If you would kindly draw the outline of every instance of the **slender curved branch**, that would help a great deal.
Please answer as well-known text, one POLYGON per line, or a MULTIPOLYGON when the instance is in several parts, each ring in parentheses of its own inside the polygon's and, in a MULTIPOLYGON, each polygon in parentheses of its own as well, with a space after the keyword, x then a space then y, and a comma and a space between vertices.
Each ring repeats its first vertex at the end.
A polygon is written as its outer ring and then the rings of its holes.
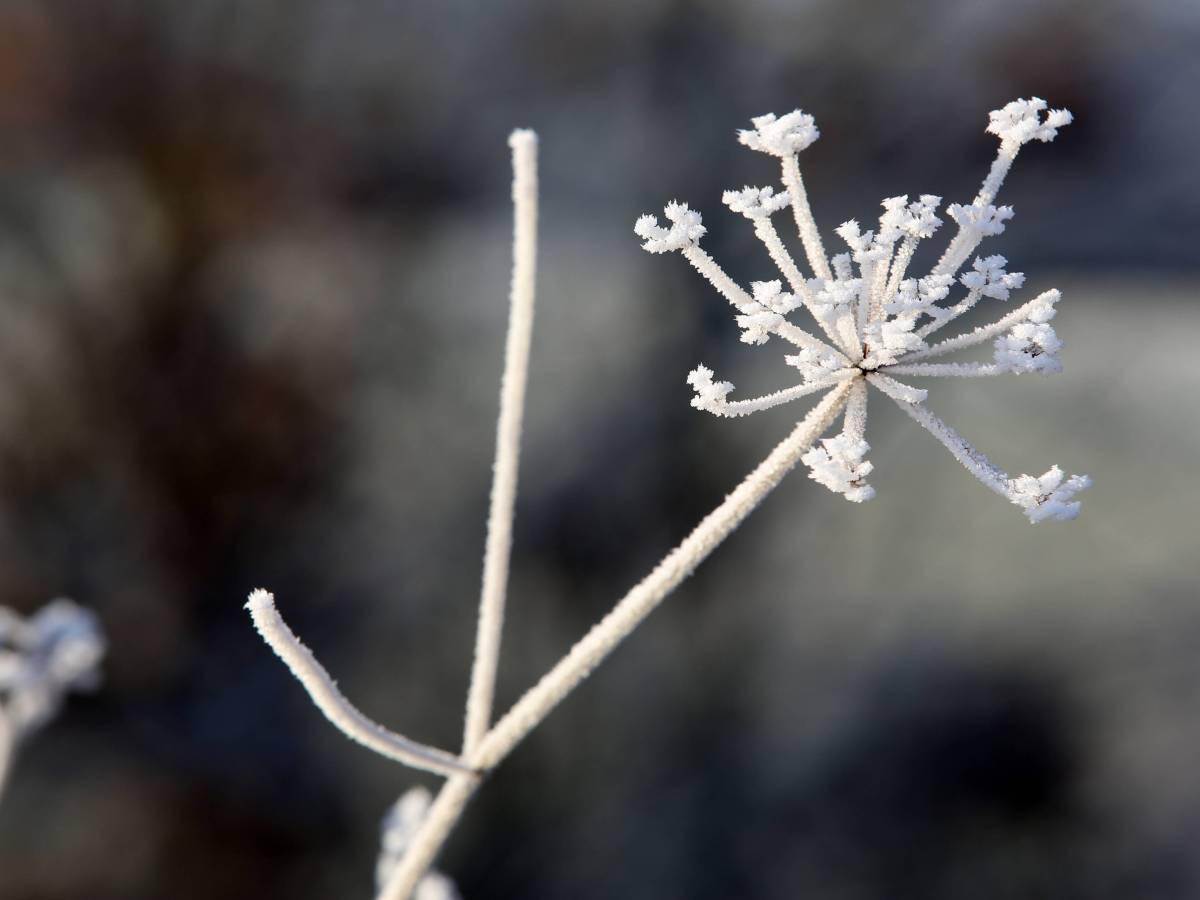
POLYGON ((276 608, 273 595, 259 588, 251 593, 245 607, 250 612, 255 628, 305 688, 315 704, 331 723, 351 739, 381 755, 418 769, 444 775, 474 773, 471 768, 451 753, 416 742, 389 730, 370 719, 355 707, 341 694, 332 678, 284 621, 276 608))

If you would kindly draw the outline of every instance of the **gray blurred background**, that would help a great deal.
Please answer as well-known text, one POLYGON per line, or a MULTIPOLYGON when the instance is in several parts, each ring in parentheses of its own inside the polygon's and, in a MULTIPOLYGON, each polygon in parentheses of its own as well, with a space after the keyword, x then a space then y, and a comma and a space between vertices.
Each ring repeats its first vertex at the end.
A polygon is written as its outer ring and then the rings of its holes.
POLYGON ((690 410, 686 371, 703 361, 750 394, 792 383, 776 349, 740 345, 729 307, 678 259, 647 256, 632 234, 633 219, 677 196, 705 212, 710 251, 739 279, 775 277, 746 223, 720 206, 721 189, 773 182, 777 168, 734 142, 753 114, 803 107, 823 131, 802 162, 818 222, 873 221, 882 196, 927 192, 969 201, 994 152, 986 111, 1034 93, 1077 114, 1055 143, 1026 148, 1001 196, 1018 216, 988 247, 1028 274, 1026 294, 1061 286, 1066 375, 932 384, 930 405, 1010 471, 1040 473, 1053 462, 1096 478, 1078 523, 1035 527, 973 480, 913 422, 874 403, 869 430, 878 499, 855 507, 797 474, 489 780, 441 860, 467 898, 802 898, 1200 898, 1200 612, 1197 555, 1200 227, 1200 6, 1191 0, 609 2, 571 4, 306 0, 4 0, 0 19, 0 603, 28 611, 63 593, 98 611, 112 640, 103 690, 79 699, 26 747, 0 809, 0 900, 156 900, 369 897, 379 819, 394 796, 423 779, 372 756, 332 731, 252 631, 241 605, 249 588, 271 586, 287 616, 363 709, 422 741, 455 746, 469 667, 504 329, 510 238, 508 131, 533 126, 542 135, 542 259, 501 705, 507 706, 790 430, 799 406, 731 422, 690 410))

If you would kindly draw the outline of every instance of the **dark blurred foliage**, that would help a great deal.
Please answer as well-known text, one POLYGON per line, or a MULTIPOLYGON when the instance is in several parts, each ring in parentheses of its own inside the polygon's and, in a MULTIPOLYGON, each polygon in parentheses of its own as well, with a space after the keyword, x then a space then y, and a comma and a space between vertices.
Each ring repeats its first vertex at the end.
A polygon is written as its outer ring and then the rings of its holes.
MULTIPOLYGON (((455 743, 470 651, 508 273, 507 131, 536 126, 544 149, 542 286, 502 705, 530 683, 750 467, 771 434, 717 428, 688 409, 679 385, 692 364, 733 358, 727 313, 671 264, 650 265, 630 235, 633 218, 675 196, 694 199, 717 223, 719 190, 768 177, 731 136, 751 115, 801 106, 816 115, 824 136, 803 158, 819 223, 872 218, 879 198, 904 191, 969 196, 992 154, 984 114, 1013 97, 1038 94, 1078 115, 1057 143, 1024 152, 1005 198, 1020 213, 1002 249, 1028 273, 1052 265, 1078 278, 1196 277, 1200 236, 1200 11, 1189 2, 697 2, 627 0, 588 4, 276 0, 9 0, 0 12, 0 603, 26 611, 61 593, 99 611, 112 642, 102 691, 78 700, 24 752, 0 811, 0 900, 368 897, 378 821, 391 798, 416 780, 333 735, 250 629, 240 605, 250 587, 270 585, 292 623, 365 709, 424 741, 455 743)), ((1115 562, 1125 577, 1053 581, 1072 602, 1052 621, 1053 590, 1019 574, 999 588, 988 566, 1081 569, 1087 545, 1004 544, 987 560, 985 533, 961 528, 959 559, 905 555, 920 537, 874 509, 846 511, 797 475, 769 525, 739 536, 491 779, 442 860, 467 897, 824 898, 1196 897, 1200 870, 1188 849, 1200 812, 1195 773, 1177 769, 1200 730, 1155 730, 1195 710, 1200 680, 1190 667, 1195 560, 1115 562), (847 548, 866 534, 851 516, 880 516, 878 567, 846 572, 847 548), (1093 679, 1114 665, 1132 673, 1162 663, 1134 687, 1093 679), (1142 744, 1115 739, 1143 722, 1142 744)), ((713 253, 746 277, 754 251, 742 229, 712 226, 713 253)), ((1046 418, 1030 429, 1034 446, 1060 434, 1046 418)), ((1110 417, 1103 397, 1075 425, 1110 417)), ((950 491, 975 487, 948 471, 950 491)), ((1115 443, 1113 470, 1130 467, 1115 443)))

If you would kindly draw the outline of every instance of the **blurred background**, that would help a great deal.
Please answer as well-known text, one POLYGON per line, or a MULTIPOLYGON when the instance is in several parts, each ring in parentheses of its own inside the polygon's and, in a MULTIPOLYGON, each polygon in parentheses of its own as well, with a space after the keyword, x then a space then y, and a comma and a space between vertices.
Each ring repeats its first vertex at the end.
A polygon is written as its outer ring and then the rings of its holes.
POLYGON ((1096 478, 1078 523, 1035 527, 973 480, 913 422, 874 403, 869 430, 877 499, 854 507, 798 473, 490 779, 440 861, 468 900, 488 898, 799 898, 1200 898, 1200 618, 1197 526, 1200 363, 1200 6, 1190 0, 921 0, 915 3, 623 0, 575 4, 305 0, 6 0, 0 4, 0 603, 27 613, 61 594, 97 611, 112 643, 100 691, 76 699, 24 748, 0 808, 0 900, 370 897, 380 817, 399 792, 428 780, 374 757, 332 730, 252 630, 241 604, 251 587, 270 586, 291 623, 365 711, 423 742, 457 746, 474 627, 509 277, 509 130, 528 125, 542 135, 540 291, 500 705, 503 710, 791 429, 799 406, 730 422, 692 411, 684 375, 702 361, 750 395, 793 383, 777 349, 740 345, 730 308, 677 258, 643 254, 631 223, 676 197, 704 211, 710 251, 739 279, 776 277, 746 223, 719 204, 722 189, 775 182, 778 169, 734 140, 752 115, 803 107, 823 132, 801 161, 819 224, 875 220, 882 196, 931 192, 968 202, 995 152, 985 114, 1013 98, 1038 95, 1077 114, 1055 143, 1026 148, 1000 198, 1018 211, 1007 232, 985 246, 1028 274, 1026 293, 1062 287, 1063 377, 931 383, 930 405, 1011 472, 1042 473, 1052 462, 1096 478))

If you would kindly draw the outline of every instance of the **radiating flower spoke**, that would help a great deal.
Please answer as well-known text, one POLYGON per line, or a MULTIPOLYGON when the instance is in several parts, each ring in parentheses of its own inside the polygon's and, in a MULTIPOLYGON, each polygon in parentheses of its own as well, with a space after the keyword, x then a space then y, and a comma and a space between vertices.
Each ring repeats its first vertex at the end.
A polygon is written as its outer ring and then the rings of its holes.
POLYGON ((926 349, 912 352, 897 361, 901 364, 908 364, 924 359, 933 358, 960 350, 967 349, 998 337, 1022 322, 1044 323, 1053 318, 1056 311, 1055 306, 1062 297, 1058 289, 1050 289, 1011 313, 990 325, 978 327, 971 332, 945 340, 926 349))
POLYGON ((714 372, 701 364, 689 374, 687 381, 696 393, 691 402, 692 407, 723 417, 736 418, 772 408, 833 387, 839 383, 853 379, 853 372, 846 370, 838 371, 821 380, 807 382, 760 397, 737 401, 731 401, 726 398, 735 388, 731 382, 718 382, 714 380, 714 372))
POLYGON ((887 371, 893 375, 947 377, 987 377, 1010 373, 1012 370, 996 364, 970 363, 916 363, 909 365, 896 365, 888 367, 887 371))
POLYGON ((928 395, 928 391, 905 384, 881 372, 866 373, 865 380, 884 394, 899 402, 916 404, 924 402, 928 395))

